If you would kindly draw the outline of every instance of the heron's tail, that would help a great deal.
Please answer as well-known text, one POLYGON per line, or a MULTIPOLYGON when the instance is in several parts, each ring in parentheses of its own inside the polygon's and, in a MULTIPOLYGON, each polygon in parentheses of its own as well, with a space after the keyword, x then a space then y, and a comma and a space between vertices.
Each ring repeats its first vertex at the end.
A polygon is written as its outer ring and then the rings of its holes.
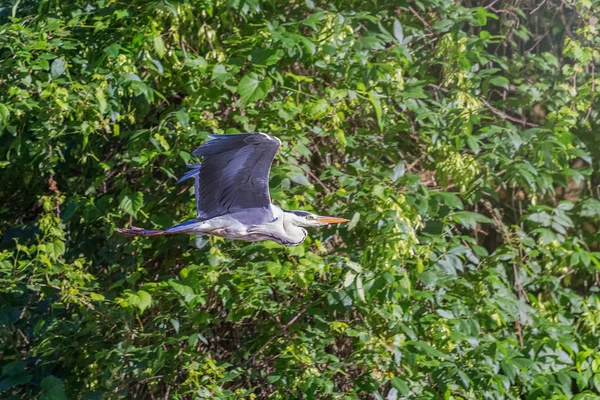
POLYGON ((161 230, 148 230, 140 228, 134 227, 129 228, 115 228, 116 232, 126 235, 131 236, 141 236, 145 237, 152 236, 157 236, 167 234, 168 232, 161 230))

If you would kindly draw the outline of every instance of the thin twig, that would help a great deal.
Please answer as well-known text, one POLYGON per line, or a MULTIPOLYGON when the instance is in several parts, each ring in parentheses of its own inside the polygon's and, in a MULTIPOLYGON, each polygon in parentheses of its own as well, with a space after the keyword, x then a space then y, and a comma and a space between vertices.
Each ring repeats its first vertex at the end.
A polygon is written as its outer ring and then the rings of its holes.
POLYGON ((505 119, 521 124, 525 126, 536 127, 539 125, 531 123, 524 120, 520 120, 507 114, 504 112, 494 107, 486 100, 482 98, 481 100, 484 105, 488 108, 494 113, 505 119))
POLYGON ((295 92, 298 94, 301 94, 315 99, 319 99, 319 97, 315 95, 301 91, 301 90, 296 89, 285 86, 281 86, 281 88, 295 92))
POLYGON ((540 42, 548 35, 548 32, 547 32, 538 39, 535 42, 526 52, 530 52, 537 47, 540 42))
POLYGON ((99 311, 92 305, 82 298, 76 297, 76 300, 83 304, 85 307, 95 312, 100 315, 106 319, 108 319, 107 315, 99 311))
POLYGON ((520 320, 520 316, 519 318, 518 316, 515 322, 520 345, 521 348, 525 347, 524 346, 523 338, 520 320))
POLYGON ((495 0, 493 1, 492 2, 492 3, 486 6, 485 5, 485 9, 489 9, 495 5, 499 0, 495 0))
POLYGON ((430 26, 425 19, 421 16, 410 6, 408 7, 412 14, 416 16, 415 17, 421 21, 424 26, 429 29, 430 27, 430 26))
POLYGON ((304 314, 313 303, 309 303, 285 325, 282 328, 279 332, 268 340, 252 357, 253 361, 273 340, 277 338, 284 332, 304 314))
POLYGON ((509 10, 503 9, 496 9, 492 7, 489 9, 496 13, 505 13, 510 15, 514 17, 515 23, 515 28, 518 28, 520 24, 520 20, 518 15, 514 12, 509 10))
POLYGON ((332 192, 312 171, 308 171, 308 173, 312 178, 318 182, 321 187, 329 194, 333 193, 332 192))
POLYGON ((543 0, 535 9, 530 12, 530 15, 534 13, 538 10, 545 4, 547 0, 543 0))
MULTIPOLYGON (((97 310, 95 307, 85 300, 81 298, 77 297, 75 297, 75 299, 89 309, 97 313, 105 318, 109 318, 105 314, 97 310)), ((62 288, 58 286, 45 284, 39 284, 39 286, 48 287, 55 289, 62 292, 62 288)))
POLYGON ((164 377, 163 375, 158 375, 150 377, 144 379, 140 381, 139 380, 139 384, 145 383, 145 382, 156 379, 160 379, 164 377))
POLYGON ((184 45, 183 40, 180 40, 180 46, 182 50, 184 57, 185 60, 188 60, 188 57, 187 52, 184 45))
POLYGON ((406 167, 406 171, 410 172, 412 169, 414 167, 425 158, 425 155, 422 155, 416 159, 413 163, 407 165, 406 167))
POLYGON ((437 90, 439 90, 446 93, 449 91, 447 88, 441 87, 441 85, 429 84, 427 86, 431 87, 437 90))
POLYGON ((592 72, 591 74, 592 76, 591 99, 590 105, 587 112, 584 122, 588 122, 587 121, 591 115, 593 103, 595 99, 595 94, 594 96, 595 90, 595 64, 593 61, 591 64, 592 72))
POLYGON ((198 56, 199 54, 197 50, 196 50, 188 44, 182 41, 182 45, 186 47, 187 47, 187 49, 191 50, 194 54, 198 56))
POLYGON ((208 33, 207 27, 205 23, 203 26, 203 29, 210 47, 213 52, 215 51, 215 49, 208 33))
POLYGON ((27 345, 31 344, 30 343, 28 339, 21 330, 21 329, 18 328, 16 329, 17 331, 21 336, 27 345))

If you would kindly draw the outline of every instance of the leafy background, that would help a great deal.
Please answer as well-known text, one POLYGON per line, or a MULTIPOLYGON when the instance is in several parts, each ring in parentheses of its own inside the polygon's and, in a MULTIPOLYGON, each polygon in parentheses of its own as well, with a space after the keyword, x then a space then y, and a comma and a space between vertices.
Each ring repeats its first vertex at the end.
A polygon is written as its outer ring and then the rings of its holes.
POLYGON ((391 1, 133 0, 9 0, 0 5, 0 361, 0 395, 10 398, 269 398, 592 399, 600 391, 599 123, 600 0, 391 1), (233 133, 264 130, 281 138, 284 143, 271 170, 272 199, 283 207, 352 218, 345 228, 315 230, 299 248, 185 237, 129 239, 113 232, 116 226, 164 227, 194 217, 193 187, 175 184, 192 160, 191 152, 211 133, 233 133))

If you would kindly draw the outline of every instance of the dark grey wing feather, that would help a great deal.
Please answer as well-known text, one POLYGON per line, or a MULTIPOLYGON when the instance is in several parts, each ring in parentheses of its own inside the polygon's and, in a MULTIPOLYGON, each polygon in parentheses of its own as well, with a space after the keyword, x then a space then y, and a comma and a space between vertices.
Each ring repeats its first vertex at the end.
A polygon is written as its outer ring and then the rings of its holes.
POLYGON ((192 164, 187 166, 190 170, 185 173, 178 181, 177 183, 180 183, 189 178, 199 175, 201 164, 192 164))
POLYGON ((185 180, 194 177, 194 185, 196 204, 197 214, 199 218, 201 216, 200 203, 200 172, 201 164, 191 164, 193 165, 188 165, 189 171, 186 172, 183 177, 179 179, 177 183, 181 183, 185 180))
POLYGON ((247 133, 231 135, 210 135, 210 139, 192 153, 196 156, 204 158, 200 169, 199 218, 209 218, 249 208, 270 207, 269 180, 270 168, 275 155, 281 143, 279 139, 263 133, 247 133))

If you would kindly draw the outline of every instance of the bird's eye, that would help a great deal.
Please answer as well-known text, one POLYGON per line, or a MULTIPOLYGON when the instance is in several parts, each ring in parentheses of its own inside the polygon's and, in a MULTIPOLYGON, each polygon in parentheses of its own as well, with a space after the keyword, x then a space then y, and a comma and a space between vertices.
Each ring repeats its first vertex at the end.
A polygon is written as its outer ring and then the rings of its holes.
POLYGON ((306 219, 312 219, 314 218, 310 215, 308 215, 307 214, 306 219))

